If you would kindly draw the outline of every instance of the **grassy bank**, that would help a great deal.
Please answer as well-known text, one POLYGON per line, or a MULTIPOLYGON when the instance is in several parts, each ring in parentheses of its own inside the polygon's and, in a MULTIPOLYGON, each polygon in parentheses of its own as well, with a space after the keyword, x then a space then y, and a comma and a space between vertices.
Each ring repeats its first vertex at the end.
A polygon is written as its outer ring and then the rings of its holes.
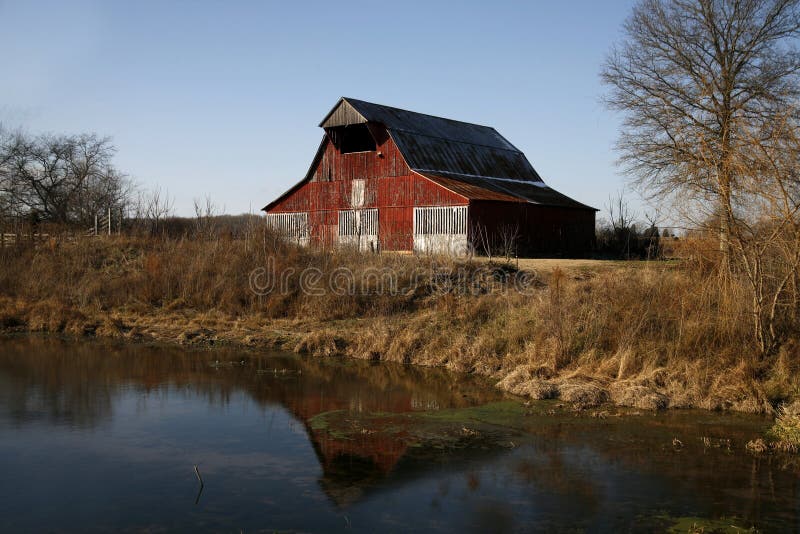
POLYGON ((440 367, 494 377, 502 389, 534 398, 557 398, 586 407, 608 401, 638 408, 696 407, 770 413, 777 406, 800 398, 800 350, 795 339, 786 339, 777 353, 766 358, 756 356, 745 289, 732 279, 723 283, 709 261, 694 261, 614 263, 610 268, 591 263, 558 265, 522 277, 510 266, 393 254, 361 255, 344 251, 317 251, 285 245, 263 228, 255 228, 242 238, 186 239, 114 238, 10 247, 0 250, 0 327, 8 331, 39 331, 195 344, 237 344, 253 347, 279 347, 322 356, 341 354, 361 359, 386 360, 440 367))

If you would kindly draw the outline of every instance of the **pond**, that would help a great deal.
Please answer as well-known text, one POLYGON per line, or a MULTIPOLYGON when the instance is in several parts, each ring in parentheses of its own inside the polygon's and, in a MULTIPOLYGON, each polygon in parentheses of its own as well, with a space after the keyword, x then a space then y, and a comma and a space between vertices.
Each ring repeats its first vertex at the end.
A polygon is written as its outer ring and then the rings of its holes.
POLYGON ((485 381, 434 369, 225 349, 202 350, 28 337, 0 338, 0 532, 118 531, 327 532, 445 531, 514 532, 688 531, 693 526, 729 532, 735 526, 770 532, 800 530, 800 477, 790 458, 751 455, 744 444, 762 433, 770 422, 763 418, 689 411, 656 414, 628 412, 622 418, 614 408, 577 412, 556 402, 526 403, 504 396, 485 381))

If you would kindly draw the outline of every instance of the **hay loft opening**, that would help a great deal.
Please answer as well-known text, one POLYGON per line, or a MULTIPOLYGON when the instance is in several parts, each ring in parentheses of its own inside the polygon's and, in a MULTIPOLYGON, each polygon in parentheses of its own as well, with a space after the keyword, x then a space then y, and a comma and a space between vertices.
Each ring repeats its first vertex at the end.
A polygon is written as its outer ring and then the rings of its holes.
POLYGON ((376 143, 366 123, 350 125, 332 128, 328 128, 328 134, 334 144, 342 154, 350 153, 376 151, 376 143))

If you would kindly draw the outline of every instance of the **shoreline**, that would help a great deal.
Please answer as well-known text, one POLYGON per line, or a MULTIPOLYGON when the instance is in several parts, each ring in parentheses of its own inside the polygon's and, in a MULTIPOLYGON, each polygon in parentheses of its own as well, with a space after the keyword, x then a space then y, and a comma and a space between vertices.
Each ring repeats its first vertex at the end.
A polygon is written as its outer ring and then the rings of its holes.
MULTIPOLYGON (((532 399, 554 399, 585 408, 608 404, 650 410, 693 408, 774 415, 781 406, 800 402, 800 340, 793 329, 773 352, 761 353, 753 333, 746 283, 740 279, 722 283, 717 269, 698 260, 576 264, 550 261, 551 269, 536 267, 542 260, 522 260, 532 271, 480 259, 448 263, 446 258, 386 254, 364 255, 345 249, 327 251, 290 246, 263 229, 246 238, 184 239, 121 236, 45 247, 18 247, 0 250, 0 331, 31 331, 199 346, 227 345, 253 349, 281 349, 320 357, 337 355, 364 360, 413 364, 488 377, 503 391, 532 399)), ((689 247, 682 257, 696 258, 689 247)))
POLYGON ((257 314, 236 317, 217 311, 200 312, 184 309, 151 309, 149 313, 122 308, 108 311, 75 308, 44 302, 30 303, 0 296, 0 334, 46 334, 61 335, 74 340, 91 339, 117 340, 128 343, 151 343, 213 350, 217 347, 251 350, 280 350, 317 357, 339 357, 441 368, 454 372, 478 375, 490 380, 500 390, 528 400, 559 399, 579 411, 607 406, 655 411, 670 409, 704 409, 709 411, 754 413, 772 416, 777 412, 749 399, 718 400, 716 405, 675 402, 663 388, 639 381, 593 376, 568 368, 558 372, 543 366, 535 366, 513 357, 518 362, 498 369, 443 357, 438 361, 417 359, 412 352, 403 352, 399 358, 394 346, 397 337, 413 334, 416 321, 421 319, 422 312, 397 314, 391 318, 394 336, 376 342, 374 332, 386 327, 387 317, 357 318, 330 320, 273 319, 257 314), (374 333, 368 343, 364 339, 364 331, 374 333))

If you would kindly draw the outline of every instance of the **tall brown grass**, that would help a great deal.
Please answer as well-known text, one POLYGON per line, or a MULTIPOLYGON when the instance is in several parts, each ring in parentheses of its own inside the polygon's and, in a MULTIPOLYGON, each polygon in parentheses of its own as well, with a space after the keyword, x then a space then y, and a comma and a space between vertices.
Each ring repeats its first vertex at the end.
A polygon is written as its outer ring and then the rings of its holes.
POLYGON ((96 324, 120 311, 136 318, 141 325, 177 316, 188 317, 185 325, 213 324, 218 331, 249 325, 240 336, 243 343, 262 335, 297 350, 324 355, 343 353, 354 357, 438 366, 497 377, 502 389, 539 398, 559 397, 585 406, 607 401, 644 408, 689 407, 764 412, 800 396, 800 362, 797 339, 788 337, 776 355, 767 359, 756 357, 745 286, 731 279, 722 284, 712 257, 683 249, 681 262, 633 262, 612 268, 559 270, 537 274, 530 291, 516 292, 510 277, 512 266, 497 267, 464 290, 453 270, 460 267, 467 276, 479 273, 481 262, 454 263, 444 259, 393 254, 365 255, 343 250, 314 250, 283 243, 264 228, 255 228, 242 238, 103 238, 51 245, 8 247, 0 251, 0 326, 19 329, 103 333, 96 324), (318 269, 324 281, 338 269, 351 269, 357 282, 355 292, 304 293, 296 274, 307 268, 318 269), (249 274, 271 262, 276 273, 294 272, 284 289, 259 295, 250 290, 249 274), (380 290, 378 278, 363 274, 394 271, 398 285, 414 289, 398 294, 380 290), (281 335, 268 337, 264 332, 275 331, 280 320, 281 335))

